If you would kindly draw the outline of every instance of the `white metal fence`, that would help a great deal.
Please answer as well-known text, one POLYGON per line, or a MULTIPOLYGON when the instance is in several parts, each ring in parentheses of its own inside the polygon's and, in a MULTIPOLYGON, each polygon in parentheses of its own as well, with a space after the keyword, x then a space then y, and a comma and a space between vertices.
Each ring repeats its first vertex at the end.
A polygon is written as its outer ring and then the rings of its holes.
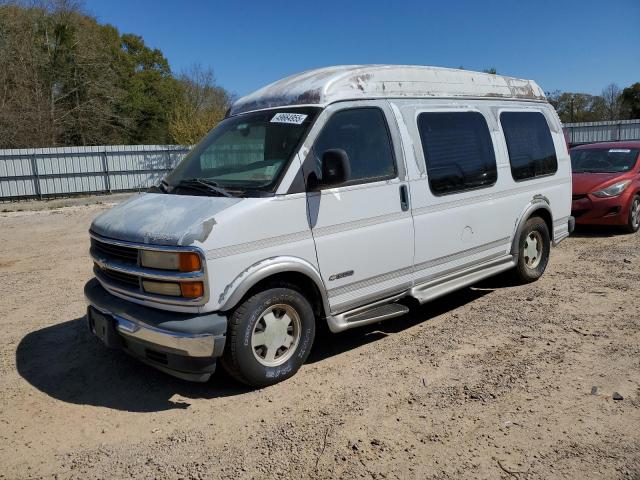
POLYGON ((594 122, 568 123, 563 126, 567 140, 570 145, 599 142, 611 141, 640 140, 640 118, 633 120, 623 120, 594 122))
POLYGON ((33 198, 46 198, 79 194, 101 193, 142 190, 158 183, 188 152, 189 148, 183 146, 138 145, 134 146, 103 146, 0 150, 0 201, 4 201, 33 198))

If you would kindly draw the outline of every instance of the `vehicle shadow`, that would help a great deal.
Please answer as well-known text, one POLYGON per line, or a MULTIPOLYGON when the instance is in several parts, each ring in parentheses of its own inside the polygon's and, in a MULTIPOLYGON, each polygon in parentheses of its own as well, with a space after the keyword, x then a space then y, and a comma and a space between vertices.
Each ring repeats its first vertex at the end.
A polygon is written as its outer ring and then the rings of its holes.
POLYGON ((627 234, 622 228, 611 226, 589 225, 576 225, 574 232, 572 232, 570 237, 585 238, 604 238, 620 236, 627 234))
MULTIPOLYGON (((188 399, 211 399, 248 393, 253 389, 239 383, 227 375, 221 367, 207 383, 194 383, 180 380, 158 371, 119 351, 107 349, 87 330, 85 317, 81 317, 37 330, 26 335, 18 345, 16 353, 17 370, 24 379, 39 390, 56 399, 69 403, 98 406, 132 412, 149 412, 189 408, 188 399)), ((490 292, 491 288, 466 288, 421 306, 413 306, 408 314, 387 321, 358 328, 334 335, 324 329, 320 330, 308 363, 314 363, 382 339, 391 334, 400 332, 475 300, 490 292)))
POLYGON ((407 314, 381 322, 368 325, 345 331, 338 334, 331 334, 326 328, 320 329, 307 363, 314 363, 335 355, 381 340, 389 335, 403 331, 417 325, 428 321, 444 313, 448 312, 473 301, 491 292, 493 288, 487 287, 482 289, 472 287, 462 289, 422 305, 416 303, 410 304, 410 310, 407 314))
POLYGON ((186 399, 208 399, 247 393, 251 389, 222 374, 216 374, 209 382, 203 383, 188 382, 172 377, 138 361, 121 351, 107 349, 88 331, 85 318, 81 318, 46 327, 28 334, 19 343, 16 353, 16 362, 18 373, 34 387, 52 397, 70 403, 92 405, 133 412, 149 412, 188 408, 190 404, 174 396, 186 399))

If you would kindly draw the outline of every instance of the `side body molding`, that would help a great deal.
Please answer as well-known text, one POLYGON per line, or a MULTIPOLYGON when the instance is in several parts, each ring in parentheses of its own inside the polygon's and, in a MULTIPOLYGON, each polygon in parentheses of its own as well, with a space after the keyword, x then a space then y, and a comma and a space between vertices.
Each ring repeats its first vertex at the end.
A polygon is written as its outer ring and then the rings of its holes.
POLYGON ((545 210, 549 215, 551 219, 551 226, 550 231, 551 241, 553 241, 554 232, 553 231, 553 216, 549 200, 544 196, 537 194, 525 208, 519 217, 512 241, 511 254, 516 255, 518 254, 518 242, 526 221, 530 218, 532 213, 540 209, 545 210))
POLYGON ((328 315, 330 311, 329 303, 325 285, 319 272, 312 264, 301 258, 289 256, 278 256, 262 260, 252 265, 239 274, 231 283, 226 286, 219 299, 220 307, 220 311, 226 311, 236 306, 247 292, 255 285, 259 282, 275 274, 291 272, 299 273, 303 274, 313 281, 317 287, 320 293, 325 314, 328 315))

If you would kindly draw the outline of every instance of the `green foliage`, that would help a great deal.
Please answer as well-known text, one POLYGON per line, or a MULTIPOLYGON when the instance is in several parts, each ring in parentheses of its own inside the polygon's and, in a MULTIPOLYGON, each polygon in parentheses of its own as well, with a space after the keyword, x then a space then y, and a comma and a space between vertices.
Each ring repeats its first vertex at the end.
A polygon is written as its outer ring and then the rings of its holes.
POLYGON ((640 82, 637 82, 623 90, 621 96, 621 110, 626 117, 632 119, 640 119, 640 82))
MULTIPOLYGON (((35 7, 6 2, 0 3, 0 128, 0 148, 40 147, 70 145, 129 144, 160 144, 176 141, 169 131, 170 121, 185 100, 184 78, 175 78, 166 59, 160 50, 148 48, 141 37, 130 34, 121 34, 112 25, 102 25, 82 12, 71 0, 53 0, 35 7)), ((226 92, 219 87, 215 87, 227 97, 226 92)))

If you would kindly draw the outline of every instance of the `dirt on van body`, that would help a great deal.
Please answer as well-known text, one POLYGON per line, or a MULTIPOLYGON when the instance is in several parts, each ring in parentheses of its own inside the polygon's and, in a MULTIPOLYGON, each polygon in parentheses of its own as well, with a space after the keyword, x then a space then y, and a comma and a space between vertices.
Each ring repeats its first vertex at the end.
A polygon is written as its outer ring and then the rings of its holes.
POLYGON ((92 218, 107 205, 89 205, 34 212, 0 213, 0 478, 234 478, 391 478, 442 479, 479 478, 547 479, 564 478, 640 478, 640 235, 625 235, 608 229, 578 233, 553 250, 550 264, 542 280, 528 286, 511 286, 508 275, 497 277, 412 310, 407 316, 340 334, 320 334, 308 363, 290 381, 260 390, 247 389, 219 372, 207 384, 193 384, 169 377, 119 352, 107 350, 88 334, 84 320, 83 284, 91 277, 87 230, 92 218))

